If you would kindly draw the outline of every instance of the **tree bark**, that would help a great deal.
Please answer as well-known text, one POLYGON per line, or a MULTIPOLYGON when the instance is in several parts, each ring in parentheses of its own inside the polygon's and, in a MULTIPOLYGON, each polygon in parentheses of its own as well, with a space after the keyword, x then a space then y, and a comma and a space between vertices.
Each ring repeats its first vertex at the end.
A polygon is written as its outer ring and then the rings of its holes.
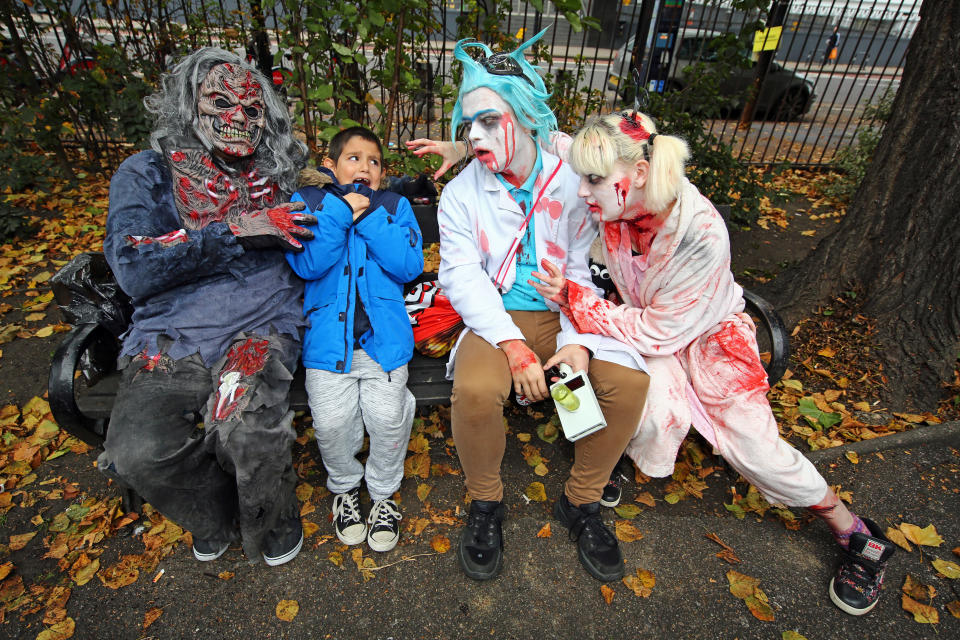
POLYGON ((805 259, 782 274, 762 290, 783 313, 790 326, 817 306, 850 289, 860 292, 861 313, 875 321, 879 354, 888 382, 883 398, 893 406, 932 410, 941 396, 941 383, 950 378, 960 347, 960 156, 960 3, 925 0, 920 11, 921 20, 908 48, 902 82, 872 164, 840 226, 805 259))

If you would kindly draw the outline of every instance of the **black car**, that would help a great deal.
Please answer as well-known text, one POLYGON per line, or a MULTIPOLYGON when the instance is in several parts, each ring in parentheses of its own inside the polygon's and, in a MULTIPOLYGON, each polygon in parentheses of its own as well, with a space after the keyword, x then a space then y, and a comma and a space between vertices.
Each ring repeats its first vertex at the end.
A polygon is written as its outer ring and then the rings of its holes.
MULTIPOLYGON (((772 62, 761 87, 755 110, 756 116, 789 120, 796 119, 809 111, 815 98, 812 83, 801 75, 776 62, 772 62)), ((687 84, 683 70, 698 61, 709 63, 716 58, 712 43, 721 33, 712 31, 687 29, 679 32, 675 51, 665 90, 682 90, 687 84)), ((738 111, 743 107, 748 89, 754 81, 755 65, 745 68, 738 68, 731 77, 721 87, 722 94, 730 97, 730 111, 738 111)), ((632 37, 615 55, 611 63, 611 73, 608 79, 608 88, 621 93, 629 75, 629 58, 635 44, 632 37)))

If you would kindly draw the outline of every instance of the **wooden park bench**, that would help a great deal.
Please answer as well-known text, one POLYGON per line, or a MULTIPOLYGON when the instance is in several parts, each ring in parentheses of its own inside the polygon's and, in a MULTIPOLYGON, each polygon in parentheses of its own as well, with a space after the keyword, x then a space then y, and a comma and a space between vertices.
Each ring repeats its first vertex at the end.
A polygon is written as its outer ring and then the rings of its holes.
MULTIPOLYGON (((99 447, 105 439, 120 376, 115 366, 120 347, 117 328, 101 321, 76 324, 60 344, 52 360, 48 386, 50 408, 59 426, 91 446, 99 447)), ((771 352, 766 368, 771 385, 778 381, 786 369, 789 355, 788 336, 781 319, 772 307, 760 297, 745 290, 747 309, 756 320, 761 344, 771 352)), ((416 352, 409 365, 408 386, 416 398, 418 407, 449 404, 452 383, 445 379, 446 358, 430 358, 416 352)), ((413 207, 422 232, 424 245, 440 241, 435 205, 417 205, 413 207)), ((303 367, 299 367, 291 388, 291 408, 296 411, 308 410, 303 367)), ((58 285, 54 277, 54 290, 58 304, 64 307, 70 304, 72 293, 70 289, 58 285)), ((100 276, 112 278, 101 253, 99 263, 106 272, 100 276)), ((432 278, 431 274, 424 273, 418 280, 432 278)))

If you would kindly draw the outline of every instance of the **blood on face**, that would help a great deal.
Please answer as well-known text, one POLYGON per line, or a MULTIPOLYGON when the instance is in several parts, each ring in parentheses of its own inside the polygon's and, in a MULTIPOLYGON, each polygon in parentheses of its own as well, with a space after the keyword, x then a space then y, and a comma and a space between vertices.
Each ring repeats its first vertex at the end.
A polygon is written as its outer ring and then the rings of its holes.
POLYGON ((262 87, 253 77, 251 72, 228 64, 220 64, 210 70, 200 86, 197 106, 198 114, 198 134, 210 144, 213 152, 228 160, 234 160, 252 155, 260 142, 265 124, 265 112, 262 87))
POLYGON ((517 145, 517 137, 520 133, 513 111, 507 103, 490 89, 482 87, 466 93, 463 98, 463 113, 462 124, 468 127, 468 136, 473 147, 475 156, 486 165, 489 170, 495 173, 501 173, 508 169, 516 157, 517 145))

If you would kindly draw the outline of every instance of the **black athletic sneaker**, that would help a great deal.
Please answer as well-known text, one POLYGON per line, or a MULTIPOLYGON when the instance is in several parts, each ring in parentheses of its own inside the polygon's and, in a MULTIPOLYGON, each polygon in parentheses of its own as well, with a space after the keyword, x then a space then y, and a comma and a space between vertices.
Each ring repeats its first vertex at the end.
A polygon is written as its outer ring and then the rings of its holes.
POLYGON ((468 521, 461 533, 457 554, 461 566, 468 577, 478 580, 492 579, 501 571, 503 552, 502 524, 506 511, 502 502, 473 500, 470 505, 468 521))
POLYGON ((281 522, 278 526, 269 532, 265 538, 262 553, 265 563, 269 566, 279 566, 295 558, 301 550, 304 540, 302 524, 298 516, 281 522))
POLYGON ((564 493, 555 503, 554 517, 570 530, 570 539, 578 543, 578 555, 581 563, 590 575, 603 582, 618 580, 624 576, 623 556, 616 538, 604 524, 601 517, 600 503, 596 502, 585 504, 578 507, 572 505, 564 493))
POLYGON ((879 598, 886 563, 894 552, 894 544, 885 537, 877 524, 869 519, 861 518, 870 531, 870 535, 858 532, 850 536, 848 549, 841 549, 843 554, 840 565, 830 583, 829 594, 833 603, 846 613, 853 615, 862 615, 868 613, 876 604, 879 598))
POLYGON ((366 537, 367 529, 360 511, 360 490, 358 486, 345 493, 335 495, 332 508, 335 533, 341 542, 348 545, 354 545, 362 543, 366 537))
POLYGON ((621 481, 622 479, 619 470, 619 463, 612 471, 608 482, 604 487, 600 501, 601 506, 612 508, 619 505, 622 495, 621 481))
POLYGON ((368 519, 367 545, 374 551, 383 552, 391 550, 396 546, 400 536, 400 521, 402 517, 396 502, 392 499, 376 500, 371 509, 368 519))
POLYGON ((193 554, 198 561, 205 562, 216 560, 225 553, 229 546, 228 542, 221 543, 219 542, 195 538, 193 544, 193 554))

